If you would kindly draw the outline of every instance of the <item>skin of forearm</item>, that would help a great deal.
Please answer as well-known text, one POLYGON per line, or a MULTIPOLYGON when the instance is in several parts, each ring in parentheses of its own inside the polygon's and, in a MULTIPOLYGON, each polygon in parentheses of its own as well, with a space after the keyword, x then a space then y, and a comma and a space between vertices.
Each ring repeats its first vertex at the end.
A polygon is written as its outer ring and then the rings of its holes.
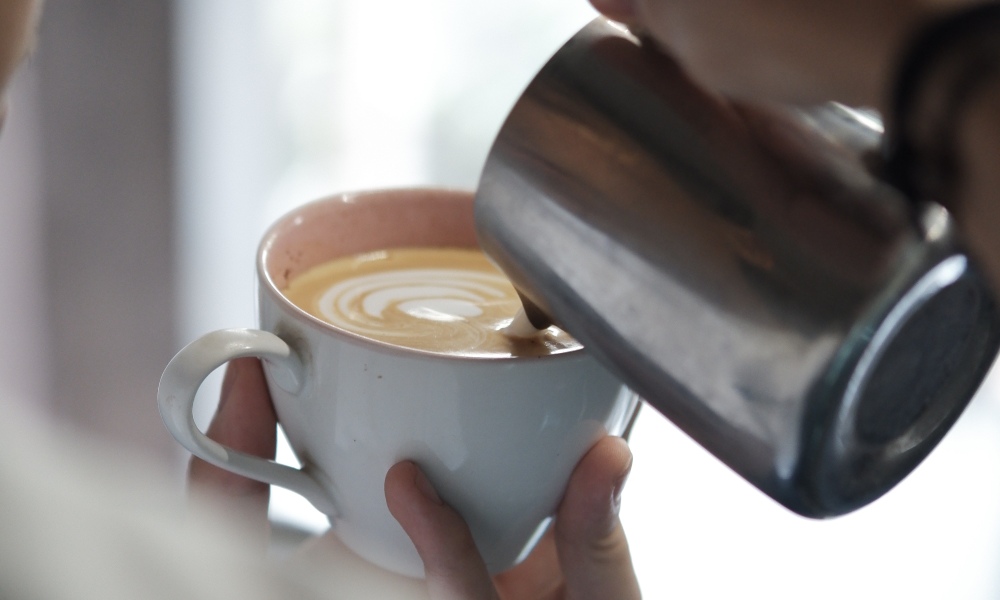
POLYGON ((979 0, 844 0, 837 2, 784 0, 637 0, 638 25, 681 60, 706 85, 730 96, 746 100, 765 100, 804 105, 833 99, 851 105, 885 109, 888 91, 900 58, 912 36, 923 24, 952 9, 983 2, 979 0))

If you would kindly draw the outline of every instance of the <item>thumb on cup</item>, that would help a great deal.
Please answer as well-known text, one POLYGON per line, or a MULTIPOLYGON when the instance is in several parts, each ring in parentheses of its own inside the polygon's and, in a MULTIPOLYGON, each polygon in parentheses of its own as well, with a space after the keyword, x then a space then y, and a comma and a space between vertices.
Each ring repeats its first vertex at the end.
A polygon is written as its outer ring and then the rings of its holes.
POLYGON ((563 571, 568 598, 613 598, 624 600, 641 597, 624 530, 618 515, 622 490, 632 465, 632 456, 626 441, 621 438, 609 436, 599 441, 584 457, 573 472, 555 521, 555 539, 560 565, 563 571))
POLYGON ((426 581, 431 597, 437 600, 497 599, 490 575, 476 547, 470 530, 460 515, 442 501, 427 478, 416 464, 410 461, 403 461, 390 468, 385 478, 385 494, 389 510, 413 542, 424 564, 426 581))

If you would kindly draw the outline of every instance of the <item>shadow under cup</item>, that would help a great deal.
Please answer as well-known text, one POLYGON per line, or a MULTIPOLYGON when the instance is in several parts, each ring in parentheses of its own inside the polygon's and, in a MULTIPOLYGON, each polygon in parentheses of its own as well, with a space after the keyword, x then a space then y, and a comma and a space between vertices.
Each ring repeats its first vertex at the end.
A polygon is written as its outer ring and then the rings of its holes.
POLYGON ((285 368, 265 358, 265 368, 278 417, 305 472, 330 496, 326 511, 337 537, 361 557, 380 566, 409 576, 421 576, 424 569, 409 539, 389 513, 384 498, 384 476, 391 465, 408 458, 421 465, 443 499, 463 515, 491 572, 503 571, 520 562, 544 530, 580 457, 604 434, 621 435, 637 409, 638 399, 583 349, 543 357, 473 358, 411 349, 368 339, 325 323, 293 305, 280 292, 290 281, 310 268, 334 258, 397 247, 477 247, 471 193, 430 188, 368 192, 333 196, 298 208, 273 225, 263 239, 258 257, 261 330, 277 334, 305 366, 300 389, 292 393, 283 382, 285 368))

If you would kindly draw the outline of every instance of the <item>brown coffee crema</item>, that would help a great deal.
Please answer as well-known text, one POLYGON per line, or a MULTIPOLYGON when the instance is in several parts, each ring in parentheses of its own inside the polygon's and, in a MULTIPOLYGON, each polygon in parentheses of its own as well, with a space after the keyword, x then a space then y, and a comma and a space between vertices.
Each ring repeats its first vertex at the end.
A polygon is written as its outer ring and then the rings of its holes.
POLYGON ((306 312, 338 328, 375 340, 410 348, 444 354, 471 357, 539 356, 569 351, 581 347, 572 337, 553 326, 530 338, 512 338, 503 332, 521 307, 518 295, 509 281, 481 251, 464 248, 395 248, 336 259, 316 266, 292 280, 283 293, 293 303, 306 312))

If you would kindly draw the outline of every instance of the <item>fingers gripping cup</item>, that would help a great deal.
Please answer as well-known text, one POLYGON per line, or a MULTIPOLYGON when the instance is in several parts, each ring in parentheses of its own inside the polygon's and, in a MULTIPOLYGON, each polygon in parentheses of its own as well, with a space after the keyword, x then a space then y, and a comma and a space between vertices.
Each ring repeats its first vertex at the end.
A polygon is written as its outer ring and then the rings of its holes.
POLYGON ((216 466, 298 492, 327 515, 339 539, 364 559, 398 573, 419 577, 424 570, 414 547, 386 507, 383 488, 387 470, 400 460, 413 459, 423 468, 443 499, 464 516, 490 571, 499 572, 516 564, 530 549, 556 507, 575 464, 604 434, 622 434, 637 407, 637 398, 568 335, 552 327, 533 340, 513 340, 500 332, 520 306, 511 284, 480 253, 474 229, 471 193, 427 189, 384 191, 337 195, 300 207, 274 224, 265 235, 257 256, 260 328, 215 331, 186 346, 168 365, 161 380, 158 397, 160 412, 170 432, 191 452, 216 466), (244 355, 262 357, 276 413, 303 468, 297 469, 234 451, 206 438, 195 426, 191 411, 195 393, 207 374, 226 362, 244 355))

